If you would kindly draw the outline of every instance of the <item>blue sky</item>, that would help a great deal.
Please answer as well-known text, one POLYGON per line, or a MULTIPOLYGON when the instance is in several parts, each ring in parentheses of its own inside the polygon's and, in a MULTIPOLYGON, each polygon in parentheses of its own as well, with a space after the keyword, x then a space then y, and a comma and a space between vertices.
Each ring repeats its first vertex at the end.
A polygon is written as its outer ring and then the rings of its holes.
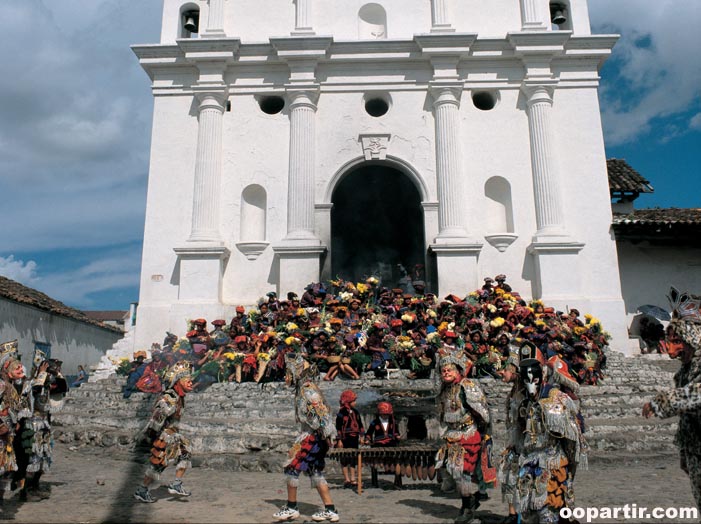
MULTIPOLYGON (((0 274, 34 287, 67 304, 82 309, 127 309, 130 302, 137 300, 148 165, 152 103, 148 80, 128 46, 137 43, 156 43, 160 36, 161 0, 24 0, 3 5, 3 17, 13 22, 0 31, 0 45, 6 58, 0 83, 0 190, 4 218, 0 246, 0 274)), ((624 158, 652 183, 656 193, 639 197, 638 207, 701 207, 701 64, 700 53, 701 2, 664 0, 588 0, 594 33, 618 33, 622 37, 602 71, 601 104, 608 157, 624 158)))

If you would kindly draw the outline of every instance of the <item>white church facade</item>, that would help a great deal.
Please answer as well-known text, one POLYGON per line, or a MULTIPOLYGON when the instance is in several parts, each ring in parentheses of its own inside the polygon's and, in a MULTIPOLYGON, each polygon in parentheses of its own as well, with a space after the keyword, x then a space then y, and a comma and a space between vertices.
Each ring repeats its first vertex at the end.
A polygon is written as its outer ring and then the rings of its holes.
POLYGON ((231 318, 236 304, 252 305, 268 291, 301 293, 308 283, 339 276, 356 279, 379 273, 387 283, 397 278, 397 267, 421 267, 430 291, 463 295, 481 285, 483 277, 505 272, 513 289, 559 308, 575 307, 601 318, 619 350, 627 350, 627 335, 612 217, 597 89, 599 69, 616 42, 616 35, 591 35, 586 0, 395 0, 324 2, 317 0, 164 0, 161 43, 132 47, 153 83, 154 115, 136 344, 147 347, 167 330, 182 334, 187 318, 231 318))

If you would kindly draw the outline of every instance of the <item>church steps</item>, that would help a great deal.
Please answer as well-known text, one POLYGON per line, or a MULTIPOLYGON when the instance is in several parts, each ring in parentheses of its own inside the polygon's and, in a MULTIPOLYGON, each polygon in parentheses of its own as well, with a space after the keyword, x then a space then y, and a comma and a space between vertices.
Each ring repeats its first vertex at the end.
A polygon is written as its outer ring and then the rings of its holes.
MULTIPOLYGON (((296 433, 293 406, 293 391, 281 383, 217 383, 201 392, 188 395, 181 427, 192 442, 196 454, 208 455, 213 463, 234 464, 236 468, 257 469, 256 460, 243 457, 251 451, 265 464, 279 464, 296 433)), ((581 387, 580 397, 587 428, 586 438, 595 452, 608 453, 612 451, 676 453, 672 443, 677 419, 643 419, 640 415, 643 403, 652 398, 660 388, 671 386, 674 363, 663 359, 628 358, 609 352, 607 375, 598 387, 581 387)), ((121 393, 125 378, 113 376, 101 381, 85 384, 70 392, 63 410, 55 415, 55 430, 61 439, 81 445, 130 447, 140 438, 139 431, 145 426, 157 396, 138 392, 125 400, 121 393)), ((358 405, 367 424, 377 400, 388 394, 398 413, 418 413, 428 418, 436 416, 431 398, 438 386, 434 379, 411 381, 401 372, 383 381, 366 372, 359 382, 343 379, 330 382, 320 381, 319 386, 327 397, 334 412, 338 407, 338 397, 344 389, 352 388, 359 394, 358 405)), ((485 392, 493 414, 495 446, 500 450, 506 438, 504 405, 512 386, 496 379, 477 379, 485 392)))

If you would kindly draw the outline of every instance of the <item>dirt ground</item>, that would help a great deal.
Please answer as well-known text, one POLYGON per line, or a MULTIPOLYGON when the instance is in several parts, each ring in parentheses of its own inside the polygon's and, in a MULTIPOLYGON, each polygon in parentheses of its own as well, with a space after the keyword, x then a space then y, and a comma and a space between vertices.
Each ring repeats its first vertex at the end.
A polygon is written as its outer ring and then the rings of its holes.
MULTIPOLYGON (((131 496, 144 474, 143 457, 97 448, 69 448, 57 442, 53 470, 44 478, 51 489, 51 497, 44 501, 20 503, 15 494, 5 500, 0 519, 26 523, 91 523, 95 522, 144 523, 259 523, 272 522, 271 516, 286 500, 283 474, 236 472, 194 467, 185 478, 185 486, 194 493, 188 499, 170 496, 164 487, 152 490, 158 501, 154 504, 139 503, 131 496)), ((651 507, 694 507, 688 479, 679 468, 677 458, 672 456, 631 456, 620 458, 605 456, 592 460, 589 469, 579 471, 576 488, 577 505, 598 507, 632 505, 651 507)), ((403 523, 420 523, 453 522, 460 504, 456 494, 443 494, 435 482, 407 481, 403 490, 392 490, 390 476, 380 477, 380 488, 368 488, 361 496, 342 486, 342 474, 334 463, 327 475, 342 522, 403 523)), ((499 523, 507 513, 498 489, 491 492, 490 500, 483 502, 477 514, 483 524, 499 523)), ((319 505, 319 498, 307 481, 302 481, 299 490, 299 507, 302 517, 297 522, 307 521, 319 505)), ((173 478, 174 472, 167 469, 161 482, 165 484, 173 478)), ((640 520, 609 519, 594 522, 640 522, 640 520)), ((642 522, 672 522, 649 519, 642 522)))

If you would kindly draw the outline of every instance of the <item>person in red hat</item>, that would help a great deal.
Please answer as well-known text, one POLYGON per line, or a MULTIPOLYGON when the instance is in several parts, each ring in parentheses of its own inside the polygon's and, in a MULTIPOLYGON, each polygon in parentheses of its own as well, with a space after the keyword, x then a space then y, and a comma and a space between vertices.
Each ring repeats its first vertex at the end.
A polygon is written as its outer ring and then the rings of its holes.
MULTIPOLYGON (((382 401, 377 403, 377 415, 368 426, 366 433, 366 441, 373 447, 392 447, 397 446, 401 438, 397 426, 393 412, 393 407, 391 403, 386 401, 382 401)), ((373 487, 378 487, 378 477, 377 466, 383 465, 386 473, 394 470, 395 477, 394 482, 394 486, 398 488, 402 488, 402 476, 401 465, 395 462, 381 459, 378 461, 372 461, 371 466, 371 483, 373 487)))
MULTIPOLYGON (((340 398, 340 409, 336 417, 336 428, 337 432, 336 443, 336 448, 353 449, 357 449, 361 438, 363 438, 365 433, 361 416, 355 407, 357 396, 355 392, 349 389, 342 392, 340 398)), ((344 487, 349 488, 357 487, 357 480, 355 480, 355 468, 353 465, 353 461, 350 457, 342 456, 341 461, 342 469, 344 477, 344 487)))

